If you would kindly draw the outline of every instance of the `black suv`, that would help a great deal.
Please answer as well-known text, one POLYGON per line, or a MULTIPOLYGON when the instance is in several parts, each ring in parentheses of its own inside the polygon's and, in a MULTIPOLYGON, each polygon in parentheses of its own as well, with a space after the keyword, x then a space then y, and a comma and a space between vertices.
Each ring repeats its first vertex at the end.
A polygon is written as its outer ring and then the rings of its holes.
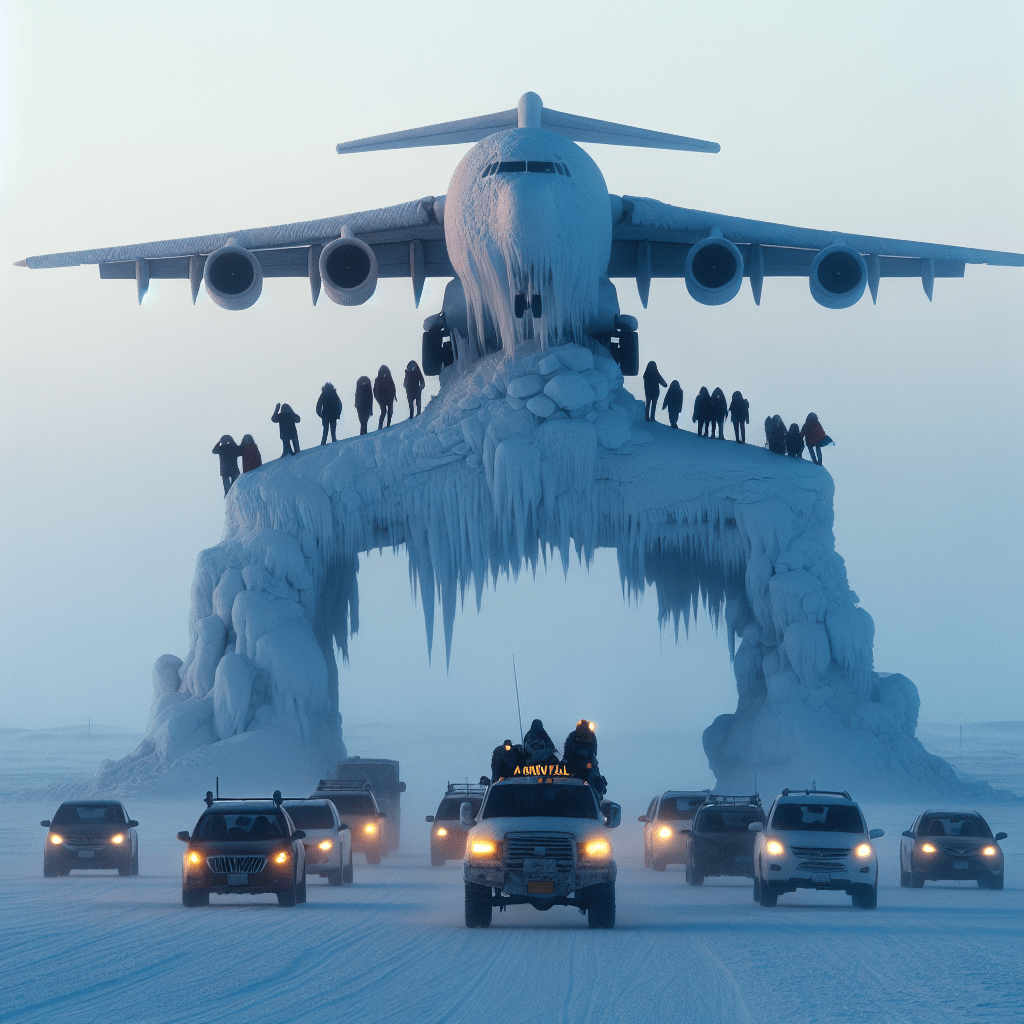
POLYGON ((138 854, 137 821, 130 819, 124 806, 118 801, 84 800, 63 802, 52 819, 39 822, 49 830, 44 845, 44 877, 67 876, 72 869, 117 869, 121 876, 138 875, 138 854))
POLYGON ((187 907, 208 906, 211 893, 275 894, 280 905, 290 907, 306 901, 306 886, 304 844, 305 833, 297 829, 282 805, 282 796, 277 790, 271 800, 214 798, 213 793, 206 793, 207 806, 191 835, 187 831, 177 832, 177 838, 187 844, 182 866, 182 904, 187 907))
POLYGON ((426 816, 426 821, 433 824, 430 842, 432 866, 443 866, 448 859, 462 860, 465 855, 465 846, 468 829, 460 822, 460 808, 463 803, 470 803, 472 816, 476 818, 488 787, 482 784, 454 783, 448 782, 447 790, 438 807, 436 814, 426 816))
POLYGON ((709 876, 730 876, 753 877, 753 853, 756 835, 748 829, 751 823, 758 822, 764 827, 766 819, 758 796, 729 796, 712 794, 698 810, 693 820, 689 837, 686 867, 686 880, 689 885, 700 886, 709 876))

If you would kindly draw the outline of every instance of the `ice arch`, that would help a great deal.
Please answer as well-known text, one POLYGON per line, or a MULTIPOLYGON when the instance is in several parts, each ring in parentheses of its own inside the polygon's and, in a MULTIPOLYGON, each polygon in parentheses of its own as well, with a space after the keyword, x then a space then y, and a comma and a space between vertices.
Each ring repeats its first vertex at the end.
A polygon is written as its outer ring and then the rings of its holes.
POLYGON ((725 624, 739 694, 735 713, 721 716, 704 732, 705 749, 721 790, 748 791, 756 772, 766 793, 775 785, 871 783, 948 791, 958 783, 947 763, 927 753, 915 737, 919 701, 915 685, 902 676, 875 673, 872 660, 873 622, 849 587, 843 561, 833 547, 833 479, 811 463, 644 423, 643 405, 625 391, 618 367, 605 353, 571 344, 513 359, 500 352, 446 373, 440 394, 419 417, 396 427, 272 463, 240 478, 228 496, 224 539, 198 556, 190 617, 191 647, 184 661, 166 654, 154 665, 154 701, 147 735, 133 755, 103 768, 106 783, 142 779, 225 747, 257 750, 283 734, 322 769, 344 754, 335 648, 347 654, 348 636, 358 627, 358 553, 403 544, 423 605, 429 645, 438 597, 449 652, 458 600, 471 590, 479 602, 487 575, 515 574, 555 550, 567 566, 572 548, 587 561, 598 546, 616 548, 623 585, 629 593, 655 587, 660 618, 676 625, 702 603, 725 624))

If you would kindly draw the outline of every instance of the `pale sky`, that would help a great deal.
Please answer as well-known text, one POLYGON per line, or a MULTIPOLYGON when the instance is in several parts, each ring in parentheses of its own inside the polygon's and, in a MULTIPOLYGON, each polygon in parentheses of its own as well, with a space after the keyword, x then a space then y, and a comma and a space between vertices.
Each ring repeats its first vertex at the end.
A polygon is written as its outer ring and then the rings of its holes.
MULTIPOLYGON (((305 280, 268 280, 259 304, 244 313, 220 311, 203 293, 192 309, 186 281, 155 282, 140 308, 131 282, 100 281, 95 267, 33 272, 10 264, 28 255, 304 220, 442 194, 465 146, 338 157, 335 142, 510 108, 529 89, 556 109, 720 142, 718 156, 588 146, 614 192, 788 224, 1024 252, 1024 6, 1018 2, 806 4, 378 3, 370 5, 241 3, 95 4, 31 2, 3 3, 0 199, 0 382, 6 427, 1 472, 3 588, 0 726, 38 727, 94 721, 144 728, 153 660, 167 651, 185 657, 190 584, 197 552, 219 541, 224 515, 214 442, 252 431, 267 458, 280 453, 270 414, 280 400, 299 411, 304 448, 320 440, 314 404, 325 379, 342 393, 345 435, 358 431, 350 406, 356 376, 419 358, 421 320, 439 308, 444 281, 429 280, 418 310, 408 281, 385 281, 364 307, 312 306, 305 280)), ((965 280, 937 280, 932 304, 917 281, 882 281, 877 307, 867 297, 847 312, 818 308, 802 280, 767 280, 759 309, 747 288, 722 308, 695 304, 680 281, 654 281, 646 312, 631 281, 617 281, 621 308, 640 319, 641 358, 682 383, 687 407, 702 384, 749 397, 754 442, 768 413, 800 422, 813 409, 837 443, 824 454, 836 482, 836 539, 853 587, 876 622, 875 669, 906 673, 921 689, 923 718, 950 722, 1024 718, 1021 659, 1024 476, 1017 421, 1024 367, 1024 269, 968 267, 965 280)), ((654 593, 632 606, 622 600, 612 551, 593 566, 502 583, 457 618, 451 672, 445 672, 440 625, 429 667, 420 610, 410 598, 405 555, 363 558, 361 628, 341 677, 341 708, 347 722, 392 721, 440 731, 456 720, 485 728, 489 745, 514 731, 511 653, 517 658, 525 716, 570 722, 583 713, 626 733, 701 729, 736 703, 725 638, 703 620, 678 642, 657 627, 654 593)))

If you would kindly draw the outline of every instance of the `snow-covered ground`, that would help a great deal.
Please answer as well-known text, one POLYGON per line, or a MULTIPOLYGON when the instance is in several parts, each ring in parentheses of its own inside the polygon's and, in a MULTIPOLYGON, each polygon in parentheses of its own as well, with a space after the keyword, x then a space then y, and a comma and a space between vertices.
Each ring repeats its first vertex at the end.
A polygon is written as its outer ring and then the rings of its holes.
MULTIPOLYGON (((41 794, 49 786, 85 781, 100 759, 122 755, 139 737, 127 732, 97 727, 42 731, 4 730, 0 737, 0 770, 6 806, 0 824, 4 910, 0 923, 0 1021, 250 1022, 307 1019, 373 1021, 625 1022, 629 1021, 750 1022, 1019 1021, 1024 1011, 1024 805, 1012 802, 979 809, 996 829, 1006 831, 1006 890, 986 892, 964 883, 930 883, 922 890, 902 890, 898 883, 898 836, 921 808, 899 802, 863 804, 871 826, 887 831, 881 841, 879 910, 854 910, 845 896, 804 892, 784 896, 775 910, 757 907, 744 880, 711 879, 700 890, 686 886, 679 868, 658 875, 641 868, 639 815, 654 792, 671 786, 712 784, 696 737, 679 734, 606 740, 601 762, 623 807, 625 822, 614 835, 619 872, 617 925, 612 932, 591 932, 577 911, 510 908, 484 933, 463 928, 461 866, 429 867, 426 813, 432 812, 449 773, 476 774, 469 737, 454 736, 443 757, 428 742, 402 736, 405 794, 402 853, 376 868, 357 861, 354 884, 336 890, 312 881, 306 906, 280 909, 272 897, 213 897, 210 909, 186 910, 180 904, 180 829, 191 829, 201 809, 200 797, 173 801, 125 801, 140 823, 140 877, 98 873, 43 880, 41 819, 52 815, 59 797, 41 794)), ((964 749, 974 773, 997 784, 1020 762, 1024 727, 1019 723, 964 727, 964 749)), ((386 753, 383 725, 346 728, 353 750, 368 756, 386 753)), ((950 741, 944 753, 958 769, 959 729, 929 728, 950 741)))

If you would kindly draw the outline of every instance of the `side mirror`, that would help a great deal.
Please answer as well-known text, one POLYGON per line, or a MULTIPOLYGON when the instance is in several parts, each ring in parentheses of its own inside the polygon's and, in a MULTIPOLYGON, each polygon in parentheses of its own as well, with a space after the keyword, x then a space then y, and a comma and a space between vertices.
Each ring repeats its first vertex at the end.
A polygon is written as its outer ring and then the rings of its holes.
POLYGON ((382 812, 378 812, 378 816, 381 820, 382 819, 386 818, 387 816, 385 812, 381 811, 382 812))
POLYGON ((139 827, 139 822, 133 819, 130 819, 127 824, 127 827, 130 828, 139 827))
POLYGON ((907 830, 902 832, 902 836, 914 840, 915 836, 912 830, 907 830))
POLYGON ((1007 838, 1007 833, 1004 832, 1000 832, 995 835, 995 841, 999 841, 1007 838))
POLYGON ((460 806, 460 823, 467 828, 472 828, 476 822, 473 812, 472 805, 468 802, 463 802, 460 806))
POLYGON ((191 838, 189 831, 179 831, 176 835, 177 839, 183 842, 189 842, 191 838))
POLYGON ((638 816, 638 821, 644 823, 648 822, 648 817, 645 815, 640 815, 642 816, 638 816))
POLYGON ((873 840, 883 837, 885 834, 884 830, 880 829, 871 829, 869 832, 869 838, 873 840))
POLYGON ((51 823, 52 822, 49 819, 40 821, 40 825, 44 827, 50 827, 51 823))
POLYGON ((758 821, 754 821, 749 823, 747 827, 748 832, 754 833, 758 833, 763 831, 764 827, 763 823, 758 821))
POLYGON ((338 827, 340 832, 349 829, 348 823, 340 822, 338 827))
POLYGON ((601 804, 601 811, 604 817, 605 823, 608 828, 613 828, 618 827, 621 822, 621 805, 610 801, 603 801, 601 804))
POLYGON ((297 830, 292 833, 292 839, 296 839, 301 840, 306 838, 306 833, 302 830, 297 830))
POLYGON ((426 822, 431 823, 434 821, 434 815, 428 815, 424 818, 426 822))
POLYGON ((406 783, 402 780, 399 784, 399 793, 403 793, 406 792, 406 783))

